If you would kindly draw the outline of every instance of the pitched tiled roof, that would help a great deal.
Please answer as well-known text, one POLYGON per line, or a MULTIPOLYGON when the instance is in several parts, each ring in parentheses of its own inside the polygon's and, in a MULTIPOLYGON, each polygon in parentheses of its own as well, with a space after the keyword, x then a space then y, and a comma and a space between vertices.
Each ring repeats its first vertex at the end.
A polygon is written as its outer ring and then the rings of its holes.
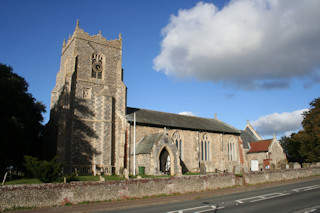
POLYGON ((162 112, 155 111, 143 109, 133 108, 127 107, 127 113, 126 117, 129 122, 133 122, 134 118, 134 111, 136 114, 136 120, 137 124, 164 127, 178 128, 181 129, 196 130, 214 132, 235 134, 239 135, 241 131, 217 119, 212 119, 193 116, 182 115, 162 112))
POLYGON ((264 140, 253 142, 250 143, 251 150, 250 148, 249 153, 262 152, 267 152, 270 145, 272 141, 272 139, 267 139, 269 140, 264 140))

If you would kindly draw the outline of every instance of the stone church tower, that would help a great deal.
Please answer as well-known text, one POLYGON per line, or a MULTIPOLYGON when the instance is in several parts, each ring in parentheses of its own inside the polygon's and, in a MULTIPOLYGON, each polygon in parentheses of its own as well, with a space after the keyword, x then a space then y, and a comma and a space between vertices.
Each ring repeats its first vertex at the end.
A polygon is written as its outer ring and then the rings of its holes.
POLYGON ((122 42, 121 35, 116 40, 108 40, 99 33, 92 36, 80 29, 78 21, 75 30, 68 40, 63 42, 60 69, 57 75, 56 84, 51 95, 51 107, 50 120, 48 124, 48 139, 52 141, 46 146, 53 146, 47 149, 55 150, 60 161, 64 163, 65 172, 69 173, 74 172, 85 174, 119 174, 128 172, 133 175, 138 171, 150 175, 160 175, 164 174, 177 175, 187 172, 198 172, 239 171, 243 164, 240 131, 216 118, 205 118, 175 114, 144 109, 127 107, 126 98, 127 89, 123 81, 122 58, 122 42))
POLYGON ((78 21, 72 36, 70 36, 67 42, 63 41, 60 69, 57 75, 56 84, 51 95, 51 107, 50 121, 51 127, 53 127, 59 160, 65 163, 66 172, 73 172, 77 170, 82 173, 101 172, 108 174, 114 173, 118 173, 119 168, 124 166, 123 151, 119 147, 124 147, 126 118, 125 120, 126 106, 126 87, 123 82, 122 57, 122 44, 121 33, 118 40, 108 40, 102 36, 100 31, 97 35, 91 36, 79 27, 78 21))

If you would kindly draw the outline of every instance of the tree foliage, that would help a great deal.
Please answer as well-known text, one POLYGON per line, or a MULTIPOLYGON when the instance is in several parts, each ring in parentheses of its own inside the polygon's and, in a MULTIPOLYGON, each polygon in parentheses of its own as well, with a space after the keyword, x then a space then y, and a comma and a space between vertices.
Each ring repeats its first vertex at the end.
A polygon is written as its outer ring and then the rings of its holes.
POLYGON ((62 168, 62 164, 58 162, 57 163, 56 157, 55 157, 49 161, 43 160, 38 160, 37 158, 29 156, 24 156, 25 161, 24 165, 26 169, 32 176, 32 177, 37 178, 43 182, 46 183, 57 181, 60 176, 60 175, 62 168))
POLYGON ((301 163, 303 162, 303 158, 301 156, 299 151, 300 149, 300 142, 296 140, 295 139, 295 133, 294 133, 290 136, 292 137, 282 137, 280 141, 281 145, 282 146, 287 157, 288 161, 293 162, 297 162, 301 163))
POLYGON ((310 109, 303 113, 303 119, 302 124, 303 130, 293 134, 289 137, 284 137, 280 140, 283 147, 287 155, 289 161, 296 161, 301 163, 304 162, 320 162, 320 98, 318 98, 313 100, 310 104, 310 109))
POLYGON ((30 93, 28 93, 28 84, 24 78, 14 73, 11 67, 0 63, 0 113, 1 121, 0 127, 1 131, 0 138, 0 174, 3 174, 8 166, 12 166, 18 169, 22 169, 23 156, 26 155, 40 156, 41 148, 41 136, 43 128, 42 122, 43 118, 42 113, 45 112, 45 106, 41 103, 36 101, 30 93))

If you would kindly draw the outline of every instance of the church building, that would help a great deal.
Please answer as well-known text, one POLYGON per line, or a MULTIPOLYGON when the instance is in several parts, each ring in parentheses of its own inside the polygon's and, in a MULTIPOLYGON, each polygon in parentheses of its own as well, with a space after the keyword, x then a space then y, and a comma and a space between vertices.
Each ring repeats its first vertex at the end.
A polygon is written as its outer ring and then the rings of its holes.
POLYGON ((57 75, 56 84, 51 95, 51 106, 50 123, 57 149, 59 160, 64 163, 66 172, 76 172, 90 174, 121 174, 125 168, 132 174, 139 174, 139 168, 143 168, 145 173, 149 175, 157 175, 162 174, 179 175, 186 172, 197 172, 206 167, 206 172, 233 171, 246 167, 243 146, 239 130, 215 118, 206 118, 168 113, 144 109, 127 107, 127 88, 123 81, 122 56, 122 42, 121 33, 116 40, 108 40, 100 34, 91 36, 79 27, 78 21, 75 30, 68 40, 63 42, 60 69, 57 75))

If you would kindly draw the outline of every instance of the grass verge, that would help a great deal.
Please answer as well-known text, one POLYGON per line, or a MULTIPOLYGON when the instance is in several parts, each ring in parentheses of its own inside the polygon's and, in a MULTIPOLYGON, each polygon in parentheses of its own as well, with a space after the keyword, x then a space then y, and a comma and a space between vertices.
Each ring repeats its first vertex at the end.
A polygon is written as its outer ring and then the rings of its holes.
POLYGON ((19 179, 7 181, 6 180, 5 185, 21 184, 37 184, 42 183, 39 179, 33 178, 22 178, 24 179, 19 179))

